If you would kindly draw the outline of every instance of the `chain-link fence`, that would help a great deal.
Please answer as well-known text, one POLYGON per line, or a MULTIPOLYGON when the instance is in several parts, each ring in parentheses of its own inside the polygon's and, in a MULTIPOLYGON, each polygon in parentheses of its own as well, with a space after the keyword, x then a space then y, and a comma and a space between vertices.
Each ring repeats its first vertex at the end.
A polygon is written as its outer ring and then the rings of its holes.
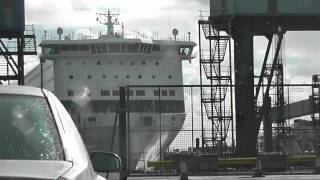
MULTIPOLYGON (((188 158, 193 166, 189 168, 193 171, 224 171, 253 170, 255 166, 255 157, 235 158, 234 154, 237 142, 236 135, 235 117, 227 130, 227 138, 222 142, 218 143, 215 137, 217 129, 210 119, 203 104, 203 87, 199 86, 128 86, 126 91, 127 109, 127 132, 128 142, 127 151, 128 168, 130 172, 175 173, 179 170, 179 162, 184 158, 188 158), (211 143, 204 141, 205 139, 211 143)), ((271 122, 271 131, 272 151, 280 152, 288 157, 285 169, 291 170, 299 168, 312 169, 315 156, 320 132, 316 130, 310 114, 318 112, 312 112, 312 85, 286 85, 281 89, 282 96, 277 95, 277 90, 273 86, 270 90, 270 110, 268 117, 271 122)), ((101 101, 91 101, 82 107, 71 101, 63 102, 75 121, 90 151, 110 151, 119 153, 119 114, 119 101, 114 99, 101 101)), ((257 141, 257 152, 265 152, 265 137, 263 120, 261 123, 257 141)), ((263 97, 259 96, 256 110, 260 113, 263 97)), ((232 107, 235 112, 234 105, 227 101, 224 106, 232 107)), ((116 98, 120 93, 113 93, 116 98)), ((263 86, 260 92, 264 92, 263 86)))
MULTIPOLYGON (((224 142, 220 148, 218 143, 213 148, 203 143, 203 139, 212 136, 214 127, 212 121, 208 119, 205 108, 201 100, 201 86, 127 86, 128 122, 128 151, 129 170, 132 172, 177 172, 179 169, 179 162, 183 156, 192 156, 206 153, 218 155, 216 161, 212 160, 212 164, 207 165, 213 167, 206 169, 232 168, 230 169, 255 168, 255 160, 248 159, 240 161, 232 159, 236 142, 235 136, 236 132, 236 125, 232 123, 228 129, 228 137, 224 142), (213 149, 221 150, 223 147, 223 154, 219 153, 213 149)), ((316 151, 315 144, 316 135, 310 115, 311 111, 310 107, 312 92, 311 85, 285 85, 280 89, 282 96, 278 96, 279 90, 275 87, 271 87, 270 92, 271 108, 269 117, 272 122, 273 151, 278 151, 288 156, 291 164, 286 166, 286 169, 295 168, 295 166, 304 167, 313 167, 310 162, 314 160, 314 155, 316 151), (299 161, 303 163, 295 163, 299 161)), ((262 122, 257 142, 257 152, 264 152, 264 136, 263 132, 264 126, 262 122)), ((262 104, 262 95, 258 97, 257 105, 257 111, 262 104)), ((225 106, 234 107, 230 102, 225 106)), ((199 163, 197 168, 192 168, 199 170, 199 163)), ((262 86, 262 93, 264 89, 262 86)))
MULTIPOLYGON (((137 86, 135 87, 128 87, 128 108, 129 136, 129 152, 130 170, 153 170, 154 166, 150 166, 150 162, 161 161, 165 161, 169 152, 182 152, 180 151, 191 152, 196 147, 196 143, 202 136, 202 115, 204 119, 206 115, 201 113, 201 109, 200 86, 151 86, 147 87, 137 86)), ((203 127, 205 127, 206 131, 210 129, 211 123, 206 118, 203 122, 203 127)))

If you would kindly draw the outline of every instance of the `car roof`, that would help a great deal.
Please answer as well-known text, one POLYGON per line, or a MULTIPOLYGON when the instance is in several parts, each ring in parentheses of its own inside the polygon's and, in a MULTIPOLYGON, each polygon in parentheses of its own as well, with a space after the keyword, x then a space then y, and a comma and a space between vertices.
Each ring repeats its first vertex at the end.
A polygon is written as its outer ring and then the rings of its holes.
POLYGON ((0 95, 2 94, 19 95, 37 96, 44 97, 42 90, 39 88, 31 87, 27 86, 9 85, 0 85, 0 95))

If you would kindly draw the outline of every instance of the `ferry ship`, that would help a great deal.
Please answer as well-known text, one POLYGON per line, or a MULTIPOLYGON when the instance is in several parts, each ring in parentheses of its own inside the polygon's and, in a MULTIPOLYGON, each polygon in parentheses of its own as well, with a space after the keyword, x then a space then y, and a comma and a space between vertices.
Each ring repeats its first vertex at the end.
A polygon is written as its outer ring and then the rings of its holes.
MULTIPOLYGON (((77 40, 67 37, 56 40, 43 40, 40 44, 42 62, 25 76, 25 83, 32 86, 43 87, 54 92, 64 105, 71 115, 81 134, 89 150, 108 151, 118 152, 118 145, 114 133, 117 129, 116 123, 119 95, 119 87, 134 85, 183 85, 182 61, 192 59, 192 52, 196 44, 190 41, 168 40, 149 40, 142 38, 126 38, 124 34, 114 32, 115 19, 110 11, 105 16, 108 21, 103 24, 107 26, 107 34, 101 35, 96 39, 86 38, 77 40)), ((183 88, 179 87, 161 88, 160 92, 157 88, 135 88, 128 92, 130 96, 129 108, 130 112, 129 125, 130 132, 129 136, 130 168, 134 170, 144 167, 147 161, 160 159, 161 150, 165 151, 170 145, 182 127, 185 119, 184 96, 183 88), (159 125, 165 130, 159 134, 159 125)), ((59 28, 57 32, 60 37, 63 30, 59 28)))

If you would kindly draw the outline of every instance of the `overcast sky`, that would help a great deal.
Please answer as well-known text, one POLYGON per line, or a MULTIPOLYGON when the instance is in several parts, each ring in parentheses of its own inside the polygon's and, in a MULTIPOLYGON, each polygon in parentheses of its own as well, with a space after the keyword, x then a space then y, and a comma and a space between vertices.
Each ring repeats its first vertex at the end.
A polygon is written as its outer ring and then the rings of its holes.
MULTIPOLYGON (((26 4, 26 24, 35 24, 37 35, 37 41, 40 42, 44 35, 44 30, 48 30, 48 36, 55 36, 56 27, 64 27, 66 36, 69 33, 76 37, 82 34, 88 34, 91 26, 93 36, 98 33, 98 29, 103 28, 96 21, 96 13, 105 11, 109 9, 114 9, 120 12, 119 21, 124 23, 125 33, 137 33, 149 35, 156 35, 162 38, 168 38, 173 28, 179 29, 179 38, 184 38, 188 32, 191 32, 192 40, 198 43, 198 29, 197 21, 199 18, 199 10, 209 11, 209 0, 162 0, 158 1, 154 0, 60 0, 25 0, 26 4)), ((318 50, 320 46, 320 33, 316 32, 297 32, 293 33, 287 33, 285 40, 285 51, 286 77, 293 83, 310 83, 312 74, 320 73, 320 51, 318 50)), ((199 64, 197 57, 192 63, 186 62, 183 64, 184 70, 184 78, 185 84, 199 84, 199 64)), ((260 72, 260 66, 265 50, 267 41, 260 37, 255 39, 255 58, 256 72, 260 72)), ((37 57, 29 57, 27 60, 27 70, 35 66, 38 62, 37 57)), ((198 48, 196 46, 194 55, 197 55, 198 48)))

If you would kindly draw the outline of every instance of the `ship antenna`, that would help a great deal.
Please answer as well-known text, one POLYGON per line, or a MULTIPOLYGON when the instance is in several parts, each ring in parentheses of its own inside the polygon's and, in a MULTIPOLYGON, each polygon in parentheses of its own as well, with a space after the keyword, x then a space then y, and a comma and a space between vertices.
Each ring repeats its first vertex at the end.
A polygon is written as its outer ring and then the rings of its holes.
POLYGON ((106 13, 97 13, 98 16, 97 21, 99 21, 101 25, 102 24, 107 26, 107 35, 113 36, 115 34, 114 29, 114 25, 120 25, 118 21, 118 19, 119 13, 112 13, 108 8, 108 12, 106 13), (102 22, 101 20, 102 18, 102 22))
POLYGON ((122 37, 124 37, 124 23, 122 21, 122 37))

